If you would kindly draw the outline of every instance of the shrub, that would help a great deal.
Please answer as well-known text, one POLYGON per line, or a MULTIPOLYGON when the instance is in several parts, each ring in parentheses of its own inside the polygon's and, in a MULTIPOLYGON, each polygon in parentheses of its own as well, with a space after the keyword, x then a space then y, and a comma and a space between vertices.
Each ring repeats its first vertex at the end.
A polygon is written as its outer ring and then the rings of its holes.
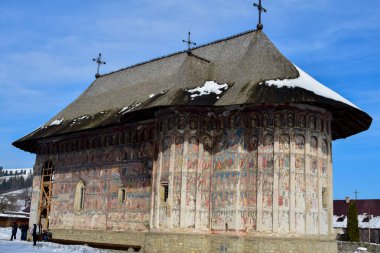
POLYGON ((350 240, 352 242, 359 242, 360 238, 359 233, 358 221, 358 217, 356 203, 355 201, 351 201, 349 205, 347 217, 347 232, 348 240, 350 240))

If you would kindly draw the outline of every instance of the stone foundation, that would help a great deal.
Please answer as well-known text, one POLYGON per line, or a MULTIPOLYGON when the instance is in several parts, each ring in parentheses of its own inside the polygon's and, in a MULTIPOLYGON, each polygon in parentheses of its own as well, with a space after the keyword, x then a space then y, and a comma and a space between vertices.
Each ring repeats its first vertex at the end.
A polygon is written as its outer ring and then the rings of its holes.
POLYGON ((74 230, 52 229, 54 239, 76 240, 86 242, 92 242, 112 244, 135 245, 144 247, 141 251, 148 253, 163 253, 167 252, 200 253, 206 252, 225 253, 240 253, 244 252, 257 253, 270 252, 277 253, 337 253, 337 243, 334 239, 324 238, 316 238, 274 237, 252 236, 227 234, 199 234, 187 233, 141 232, 128 232, 81 230, 74 230))
POLYGON ((58 229, 51 229, 52 234, 54 239, 74 240, 77 241, 90 242, 110 244, 135 245, 144 246, 145 232, 137 232, 127 231, 129 232, 121 231, 115 231, 93 230, 80 230, 58 229))
POLYGON ((182 252, 196 253, 207 252, 221 253, 219 252, 238 253, 246 252, 255 253, 270 252, 277 253, 337 253, 337 244, 335 240, 326 238, 325 239, 305 238, 263 237, 224 235, 207 235, 160 233, 147 233, 144 247, 145 253, 182 252))
POLYGON ((228 253, 240 253, 244 252, 257 253, 327 253, 337 253, 337 243, 334 239, 324 238, 275 237, 271 237, 224 234, 204 234, 182 233, 147 232, 134 232, 130 231, 126 232, 85 230, 75 230, 53 229, 53 238, 57 239, 76 240, 86 242, 92 242, 112 244, 135 245, 144 247, 141 251, 148 253, 170 253, 174 252, 183 253, 201 253, 205 252, 212 253, 228 253))

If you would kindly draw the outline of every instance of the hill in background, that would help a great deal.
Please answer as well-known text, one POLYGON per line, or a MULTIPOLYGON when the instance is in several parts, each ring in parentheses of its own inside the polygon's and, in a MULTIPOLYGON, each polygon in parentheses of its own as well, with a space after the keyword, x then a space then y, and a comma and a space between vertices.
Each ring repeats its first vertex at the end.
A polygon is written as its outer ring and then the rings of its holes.
POLYGON ((33 173, 31 168, 9 169, 4 169, 0 166, 0 212, 7 211, 28 211, 30 207, 31 195, 31 191, 33 179, 33 173))

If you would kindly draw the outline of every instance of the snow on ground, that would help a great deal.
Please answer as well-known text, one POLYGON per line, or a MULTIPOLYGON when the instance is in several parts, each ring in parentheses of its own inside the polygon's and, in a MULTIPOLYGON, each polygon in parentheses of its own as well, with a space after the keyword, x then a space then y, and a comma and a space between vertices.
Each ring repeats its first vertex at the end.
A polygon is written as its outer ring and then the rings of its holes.
POLYGON ((359 109, 358 107, 332 90, 323 85, 299 68, 294 65, 298 71, 300 75, 298 78, 293 79, 277 80, 272 80, 266 81, 262 84, 273 85, 279 87, 284 87, 282 86, 291 87, 299 87, 313 92, 318 95, 331 99, 342 102, 355 108, 359 109))
POLYGON ((11 235, 11 228, 0 228, 0 252, 23 253, 35 252, 40 253, 100 253, 107 253, 111 251, 101 249, 97 249, 86 246, 76 245, 63 245, 54 243, 46 242, 37 242, 37 246, 33 246, 33 242, 22 241, 20 240, 21 232, 19 231, 17 232, 16 237, 18 239, 11 241, 9 240, 11 235))
POLYGON ((24 193, 25 190, 28 189, 28 191, 31 191, 31 187, 27 188, 26 188, 13 191, 2 194, 2 195, 7 196, 16 196, 24 193))
POLYGON ((9 192, 2 194, 0 194, 0 196, 3 196, 10 200, 12 200, 15 207, 15 210, 20 211, 24 209, 25 209, 25 202, 24 195, 26 190, 31 193, 32 189, 31 187, 28 188, 26 188, 9 192))

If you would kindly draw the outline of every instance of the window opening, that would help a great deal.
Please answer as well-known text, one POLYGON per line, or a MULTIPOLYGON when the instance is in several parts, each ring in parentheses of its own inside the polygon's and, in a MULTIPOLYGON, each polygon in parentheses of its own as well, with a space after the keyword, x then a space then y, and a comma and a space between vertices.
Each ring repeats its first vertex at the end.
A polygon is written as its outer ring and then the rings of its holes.
POLYGON ((169 186, 167 182, 161 182, 161 200, 166 203, 168 198, 169 192, 169 186))
POLYGON ((85 191, 86 187, 83 181, 79 181, 77 184, 76 188, 75 197, 74 207, 75 211, 79 211, 83 209, 84 209, 85 199, 85 191))
POLYGON ((126 196, 126 192, 124 188, 120 188, 119 191, 119 199, 118 197, 119 201, 119 204, 121 204, 125 202, 126 196))

